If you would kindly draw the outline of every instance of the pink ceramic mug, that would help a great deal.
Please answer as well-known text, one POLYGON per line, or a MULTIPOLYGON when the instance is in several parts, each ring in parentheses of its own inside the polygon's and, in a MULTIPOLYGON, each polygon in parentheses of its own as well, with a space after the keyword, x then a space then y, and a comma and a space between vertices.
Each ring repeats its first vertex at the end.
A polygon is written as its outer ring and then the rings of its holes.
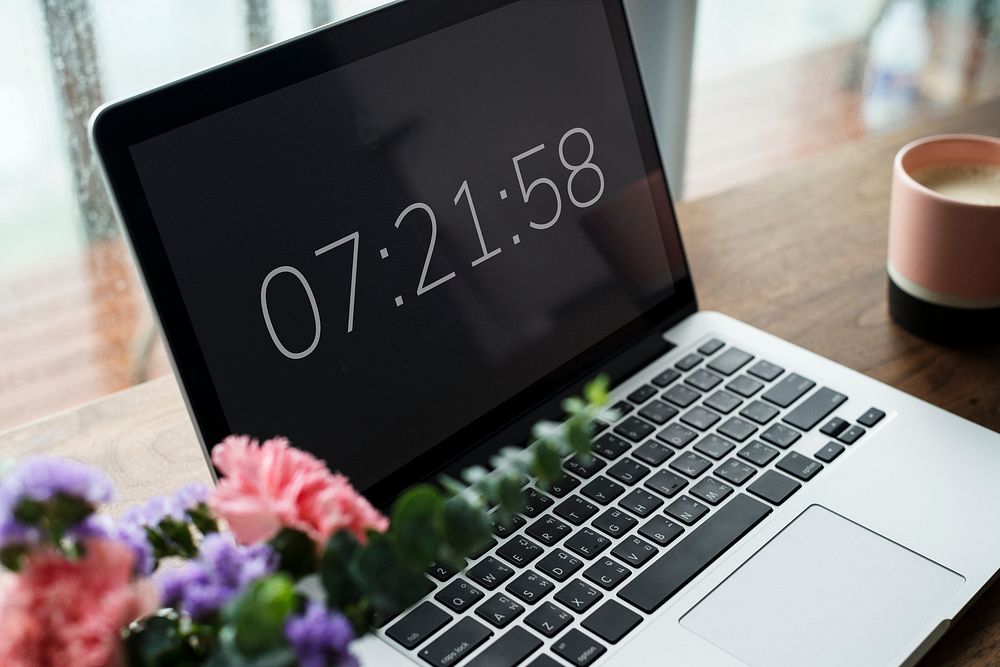
POLYGON ((914 333, 940 342, 981 342, 1000 341, 1000 178, 1000 139, 975 135, 938 135, 914 141, 900 150, 894 160, 890 216, 888 264, 890 313, 897 322, 914 333))

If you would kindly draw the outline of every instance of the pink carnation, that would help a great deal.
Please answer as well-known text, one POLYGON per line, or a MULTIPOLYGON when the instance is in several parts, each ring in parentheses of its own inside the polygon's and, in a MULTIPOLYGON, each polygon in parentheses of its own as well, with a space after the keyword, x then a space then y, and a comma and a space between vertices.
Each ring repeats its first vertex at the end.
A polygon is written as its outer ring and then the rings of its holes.
POLYGON ((0 665, 7 667, 102 667, 124 665, 120 633, 130 622, 153 612, 157 602, 156 588, 149 582, 132 583, 134 556, 129 548, 117 542, 96 539, 86 542, 86 556, 74 562, 51 551, 40 551, 30 555, 25 567, 18 575, 7 574, 0 584, 0 665))
POLYGON ((225 519, 236 538, 244 544, 268 540, 285 527, 303 531, 321 545, 335 532, 347 529, 363 542, 369 529, 384 533, 388 526, 388 520, 357 492, 343 475, 331 473, 325 464, 311 455, 293 447, 283 438, 272 438, 261 443, 246 436, 230 436, 213 448, 211 459, 224 476, 209 497, 209 505, 216 515, 225 519))

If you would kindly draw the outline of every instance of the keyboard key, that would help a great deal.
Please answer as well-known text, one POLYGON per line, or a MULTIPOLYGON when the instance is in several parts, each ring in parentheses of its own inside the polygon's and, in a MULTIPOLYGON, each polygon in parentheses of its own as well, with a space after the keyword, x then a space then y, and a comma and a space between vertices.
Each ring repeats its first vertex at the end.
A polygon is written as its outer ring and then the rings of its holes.
POLYGON ((662 398, 682 408, 687 407, 699 399, 701 394, 691 389, 684 385, 675 385, 662 394, 662 398))
POLYGON ((697 349, 700 354, 707 356, 711 356, 720 350, 725 345, 722 341, 716 338, 712 338, 697 349))
POLYGON ((749 368, 747 372, 768 382, 774 380, 784 372, 784 368, 765 360, 761 360, 749 368))
POLYGON ((640 416, 658 425, 663 425, 678 414, 678 410, 658 400, 654 400, 642 408, 639 412, 640 416))
POLYGON ((584 461, 581 457, 571 457, 564 462, 564 468, 568 471, 584 479, 588 479, 606 466, 606 462, 596 457, 589 457, 589 460, 584 461))
POLYGON ((773 424, 761 434, 760 438, 765 441, 783 448, 787 448, 801 437, 800 433, 780 423, 773 424))
POLYGON ((771 388, 762 395, 764 399, 781 407, 788 407, 816 385, 814 382, 797 374, 792 373, 771 388))
POLYGON ((639 446, 633 453, 636 458, 655 467, 660 465, 674 454, 673 450, 660 443, 650 440, 639 446))
POLYGON ((639 534, 651 540, 661 546, 667 545, 683 533, 683 528, 679 525, 660 515, 656 515, 639 528, 639 534))
POLYGON ((542 554, 542 547, 525 537, 516 537, 507 541, 497 549, 497 555, 512 564, 518 567, 523 567, 542 554))
POLYGON ((752 396, 762 389, 764 384, 745 375, 742 375, 735 378, 726 385, 726 388, 744 397, 748 398, 752 396))
POLYGON ((461 579, 457 579, 449 584, 435 595, 436 600, 456 612, 461 612, 482 599, 484 594, 477 588, 470 583, 461 579))
POLYGON ((848 422, 838 417, 832 417, 820 430, 821 433, 832 437, 836 436, 848 426, 848 422))
POLYGON ((765 466, 778 455, 779 451, 758 441, 753 441, 738 452, 738 456, 759 466, 765 466))
POLYGON ((702 357, 694 353, 690 353, 678 361, 675 365, 678 368, 683 371, 688 371, 692 369, 703 361, 702 357))
POLYGON ((556 549, 537 562, 535 567, 543 573, 548 575, 557 581, 564 581, 583 566, 583 561, 565 551, 560 549, 556 549))
POLYGON ((642 617, 614 600, 607 600, 582 622, 582 626, 602 639, 613 644, 618 642, 627 634, 641 623, 642 617))
POLYGON ((830 441, 819 450, 816 452, 815 457, 821 461, 827 463, 831 462, 844 451, 844 447, 834 441, 830 441))
POLYGON ((654 546, 643 540, 637 537, 631 537, 619 544, 612 550, 612 554, 633 567, 640 567, 657 554, 658 550, 654 546))
POLYGON ((722 378, 715 374, 707 371, 704 369, 700 369, 690 374, 685 380, 685 383, 703 391, 708 391, 722 382, 722 378))
POLYGON ((696 478, 712 465, 709 461, 691 452, 684 452, 670 464, 669 467, 691 478, 696 478))
POLYGON ((588 528, 582 528, 570 537, 564 542, 564 546, 579 555, 589 560, 594 558, 611 545, 611 540, 588 528))
POLYGON ((478 607, 475 613, 496 627, 501 628, 505 627, 518 616, 524 612, 524 607, 507 596, 501 593, 497 593, 478 607))
POLYGON ((603 420, 595 419, 590 422, 589 429, 591 436, 595 436, 600 433, 609 428, 611 426, 603 420))
POLYGON ((709 434, 700 440, 694 446, 695 450, 716 460, 720 459, 735 448, 734 444, 714 434, 709 434))
POLYGON ((466 667, 516 667, 542 646, 542 642, 529 632, 519 627, 514 627, 489 646, 472 660, 466 667))
POLYGON ((666 470, 660 470, 647 480, 644 485, 649 488, 669 498, 685 487, 688 483, 685 479, 677 475, 666 470))
POLYGON ((665 509, 666 513, 675 518, 688 525, 693 524, 708 512, 707 506, 694 500, 688 496, 684 495, 674 501, 665 509))
POLYGON ((733 374, 753 359, 753 355, 734 347, 731 347, 714 359, 708 364, 708 368, 728 376, 733 374))
POLYGON ((506 586, 506 590, 521 600, 529 604, 534 604, 554 588, 554 584, 549 580, 530 570, 521 574, 506 586))
POLYGON ((650 385, 642 385, 637 389, 630 393, 626 398, 631 402, 637 404, 642 404, 657 394, 657 389, 650 385))
POLYGON ((874 426, 885 417, 885 413, 882 411, 875 408, 869 408, 866 412, 857 419, 858 423, 862 424, 863 426, 870 427, 874 426))
POLYGON ((649 468, 629 458, 624 458, 609 469, 607 474, 611 477, 628 486, 634 485, 650 472, 649 468))
POLYGON ((731 417, 718 428, 718 432, 723 434, 739 442, 742 442, 751 436, 754 432, 758 430, 758 427, 747 421, 739 417, 731 417))
POLYGON ((665 501, 642 489, 636 488, 619 501, 619 505, 627 510, 640 517, 645 517, 657 509, 665 501))
POLYGON ((847 396, 826 387, 822 387, 811 395, 784 417, 783 421, 804 431, 809 431, 847 400, 847 396))
POLYGON ((638 523, 635 518, 621 510, 611 508, 607 510, 593 521, 593 526, 613 538, 617 538, 623 535, 633 528, 638 523))
POLYGON ((681 373, 673 369, 668 369, 652 378, 651 382, 662 389, 674 382, 681 377, 681 373))
POLYGON ((551 515, 546 515, 533 523, 525 531, 525 533, 546 545, 550 546, 572 532, 572 527, 568 524, 561 521, 551 515))
POLYGON ((613 429, 615 432, 634 442, 639 442, 648 436, 655 430, 653 426, 647 422, 633 416, 627 418, 613 429))
POLYGON ((525 624, 547 637, 552 637, 560 631, 573 620, 571 614, 560 607, 551 602, 545 602, 529 614, 525 619, 525 624))
POLYGON ((657 439, 678 448, 682 448, 698 436, 696 432, 678 423, 672 423, 655 435, 657 439))
POLYGON ((574 579, 554 595, 555 599, 575 612, 580 613, 584 612, 603 597, 603 593, 579 579, 574 579))
POLYGON ((613 460, 625 453, 631 448, 632 444, 611 433, 605 433, 593 441, 593 451, 609 459, 613 460))
POLYGON ((541 492, 535 489, 527 489, 524 493, 525 503, 521 513, 530 518, 535 518, 552 505, 553 500, 541 492))
POLYGON ((514 570, 497 559, 492 556, 488 556, 481 561, 467 570, 466 576, 487 589, 492 590, 508 579, 514 574, 514 570))
POLYGON ((770 405, 758 400, 754 400, 741 410, 739 414, 759 424, 765 424, 770 421, 779 414, 779 410, 770 405))
POLYGON ((801 484, 792 479, 769 469, 763 473, 759 478, 747 487, 748 491, 776 505, 780 505, 797 490, 801 488, 801 484))
POLYGON ((692 495, 713 505, 716 505, 727 497, 733 492, 733 488, 710 477, 706 477, 693 486, 690 491, 692 495))
POLYGON ((595 478, 581 489, 581 494, 594 501, 602 505, 606 505, 625 492, 625 488, 604 476, 600 476, 595 478))
POLYGON ((618 414, 620 419, 635 409, 634 405, 625 400, 619 400, 609 408, 618 414))
POLYGON ((386 631, 386 635, 408 649, 414 648, 449 622, 452 616, 429 601, 424 601, 386 631))
POLYGON ((681 417, 681 421, 699 430, 704 431, 709 429, 722 418, 717 414, 698 405, 690 410, 681 417))
POLYGON ((611 590, 627 578, 631 573, 631 571, 609 558, 603 558, 594 563, 591 567, 584 571, 583 576, 599 586, 607 590, 611 590))
POLYGON ((757 472, 755 468, 732 458, 725 462, 714 471, 716 475, 729 482, 738 486, 743 484, 757 472))
POLYGON ((579 630, 571 629, 553 645, 553 651, 576 667, 587 667, 605 653, 606 648, 598 642, 579 630))
POLYGON ((432 665, 440 667, 449 667, 457 663, 484 643, 493 633, 489 628, 471 617, 464 617, 440 637, 432 642, 419 653, 421 658, 432 665))
POLYGON ((445 582, 456 574, 459 571, 443 563, 439 563, 432 561, 427 571, 427 573, 438 581, 445 582))
POLYGON ((516 515, 510 517, 509 521, 504 521, 499 517, 496 511, 491 514, 491 522, 492 532, 498 537, 503 539, 509 536, 525 525, 526 521, 523 517, 516 515))
POLYGON ((727 550, 762 520, 772 511, 768 506, 743 494, 737 494, 733 499, 707 518, 705 522, 639 573, 620 590, 619 596, 642 611, 649 613, 653 612, 727 550))
POLYGON ((547 654, 541 654, 535 658, 533 661, 524 667, 563 667, 562 663, 558 662, 547 654))
POLYGON ((730 413, 740 405, 743 401, 734 395, 724 390, 719 390, 714 393, 704 401, 705 405, 721 413, 726 414, 730 413))
POLYGON ((558 480, 554 482, 548 487, 547 492, 556 498, 562 498, 572 491, 582 483, 571 475, 565 474, 558 480))
POLYGON ((808 481, 823 469, 823 465, 805 456, 793 451, 788 454, 776 464, 777 468, 795 477, 804 481, 808 481))
POLYGON ((556 506, 554 510, 554 514, 576 525, 580 525, 593 516, 599 511, 598 507, 579 496, 574 495, 556 506))
POLYGON ((851 425, 840 434, 836 438, 846 444, 852 444, 865 434, 865 430, 859 426, 855 425, 851 425))

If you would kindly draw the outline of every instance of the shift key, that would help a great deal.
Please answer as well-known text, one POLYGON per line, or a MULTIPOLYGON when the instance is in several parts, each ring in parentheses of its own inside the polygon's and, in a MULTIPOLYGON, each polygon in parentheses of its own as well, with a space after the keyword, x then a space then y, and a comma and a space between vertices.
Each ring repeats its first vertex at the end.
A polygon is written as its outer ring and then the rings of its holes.
POLYGON ((470 617, 465 617, 442 635, 424 648, 419 654, 421 658, 430 664, 440 667, 446 667, 458 663, 468 654, 476 649, 494 633, 481 623, 470 617))
POLYGON ((763 398, 781 407, 788 407, 816 385, 814 382, 798 374, 792 373, 779 382, 762 395, 763 398))
POLYGON ((782 420, 804 431, 810 430, 847 400, 847 396, 826 387, 822 387, 810 396, 803 402, 786 415, 782 420))

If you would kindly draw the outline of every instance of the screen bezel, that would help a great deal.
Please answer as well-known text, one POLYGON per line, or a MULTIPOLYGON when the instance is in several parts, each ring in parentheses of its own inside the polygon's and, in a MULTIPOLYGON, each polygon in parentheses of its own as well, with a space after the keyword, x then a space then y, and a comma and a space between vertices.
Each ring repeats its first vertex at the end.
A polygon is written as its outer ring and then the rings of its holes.
MULTIPOLYGON (((91 134, 128 239, 145 284, 206 456, 212 444, 231 434, 223 410, 130 153, 132 145, 217 112, 519 0, 405 0, 274 45, 165 86, 98 109, 91 122, 91 134)), ((622 0, 597 0, 604 6, 635 127, 674 281, 672 292, 641 315, 411 461, 363 491, 372 501, 383 505, 409 485, 432 474, 514 421, 524 422, 526 416, 627 347, 664 330, 697 309, 693 287, 642 84, 622 0)))

